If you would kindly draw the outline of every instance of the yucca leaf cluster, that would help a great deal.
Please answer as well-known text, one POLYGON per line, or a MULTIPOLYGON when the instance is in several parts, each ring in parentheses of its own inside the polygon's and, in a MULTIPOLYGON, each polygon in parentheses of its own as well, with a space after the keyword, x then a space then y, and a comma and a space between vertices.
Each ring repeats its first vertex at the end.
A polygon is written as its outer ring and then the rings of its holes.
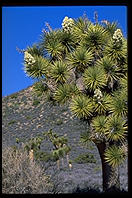
POLYGON ((57 82, 55 83, 61 83, 61 84, 65 83, 69 76, 70 75, 67 64, 63 63, 65 62, 59 61, 55 61, 57 62, 54 62, 50 71, 50 74, 52 78, 57 82))
MULTIPOLYGON (((113 167, 123 160, 118 159, 118 154, 123 152, 125 150, 120 150, 127 140, 127 111, 128 113, 127 102, 127 41, 124 37, 122 31, 118 26, 116 21, 111 23, 106 20, 94 24, 86 17, 81 17, 74 20, 66 16, 63 21, 61 29, 52 30, 43 32, 40 42, 38 43, 39 49, 33 48, 26 50, 25 55, 25 72, 31 77, 40 79, 41 81, 36 88, 36 93, 42 91, 44 95, 49 94, 51 99, 56 102, 61 104, 68 103, 70 109, 74 116, 76 116, 80 119, 83 119, 89 123, 90 134, 89 137, 96 144, 103 142, 107 144, 108 148, 106 152, 106 159, 113 167)), ((120 157, 124 159, 124 154, 120 157)))
POLYGON ((58 87, 55 92, 54 97, 54 98, 57 102, 61 104, 65 104, 66 103, 70 100, 75 96, 79 94, 80 92, 76 85, 72 83, 73 84, 66 84, 65 82, 65 84, 58 86, 58 87))
POLYGON ((24 67, 25 65, 24 69, 25 73, 29 76, 33 78, 40 78, 45 75, 47 74, 47 70, 49 62, 48 63, 47 59, 42 58, 42 56, 34 55, 34 58, 30 53, 26 52, 25 53, 24 60, 25 62, 24 67))
POLYGON ((88 97, 81 95, 80 96, 76 96, 75 99, 74 97, 70 105, 70 108, 74 115, 80 118, 87 118, 91 116, 93 111, 93 108, 92 103, 89 97, 88 97))

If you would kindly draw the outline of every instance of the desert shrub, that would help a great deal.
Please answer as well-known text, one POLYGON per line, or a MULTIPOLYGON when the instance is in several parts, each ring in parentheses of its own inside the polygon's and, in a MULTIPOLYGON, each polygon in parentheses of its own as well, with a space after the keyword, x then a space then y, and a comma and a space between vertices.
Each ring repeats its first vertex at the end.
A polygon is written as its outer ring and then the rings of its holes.
POLYGON ((77 156, 74 160, 74 162, 82 164, 80 163, 96 163, 96 161, 93 155, 94 154, 88 153, 84 153, 86 154, 81 154, 77 156))
POLYGON ((11 97, 13 99, 15 99, 19 96, 16 94, 12 94, 11 97))
POLYGON ((35 156, 34 156, 36 160, 44 161, 47 162, 52 160, 53 162, 53 158, 51 153, 49 153, 42 151, 37 151, 36 153, 35 151, 35 156))
POLYGON ((60 125, 64 123, 63 122, 61 119, 57 119, 56 121, 56 125, 60 125))
POLYGON ((15 150, 14 148, 10 147, 3 149, 2 156, 2 193, 9 194, 33 194, 48 193, 48 192, 51 187, 50 178, 45 173, 44 169, 41 165, 34 161, 30 161, 26 151, 25 152, 23 148, 17 149, 15 150))
POLYGON ((29 120, 33 117, 30 116, 26 116, 26 119, 29 120))
POLYGON ((8 124, 8 125, 12 125, 12 124, 16 123, 16 120, 11 120, 8 124))
POLYGON ((40 103, 40 101, 36 99, 33 101, 33 105, 36 106, 40 103))

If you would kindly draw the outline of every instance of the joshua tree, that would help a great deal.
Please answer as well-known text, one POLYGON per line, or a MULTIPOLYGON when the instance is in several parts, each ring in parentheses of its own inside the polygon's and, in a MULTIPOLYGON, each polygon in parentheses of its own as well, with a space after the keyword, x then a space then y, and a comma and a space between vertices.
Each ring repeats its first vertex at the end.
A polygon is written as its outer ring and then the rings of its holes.
POLYGON ((26 150, 30 160, 33 161, 37 159, 41 159, 44 157, 42 157, 44 153, 41 148, 41 145, 44 139, 49 139, 53 146, 53 150, 49 153, 47 155, 48 159, 55 160, 57 163, 57 168, 60 169, 60 159, 62 163, 62 166, 64 166, 64 162, 63 158, 66 154, 66 157, 68 165, 70 164, 69 161, 69 153, 71 149, 71 148, 68 144, 68 138, 64 136, 59 136, 50 129, 49 131, 45 132, 44 131, 42 136, 39 136, 41 135, 34 137, 30 138, 27 142, 27 140, 25 141, 18 138, 16 138, 17 147, 13 147, 17 149, 19 145, 20 148, 20 144, 19 144, 20 142, 22 147, 22 144, 25 150, 26 150))
POLYGON ((57 166, 59 170, 60 168, 60 158, 62 162, 62 166, 64 166, 64 161, 63 159, 65 155, 66 155, 68 166, 69 164, 69 153, 71 149, 69 145, 68 144, 68 140, 67 138, 63 136, 59 136, 55 133, 52 132, 52 129, 48 130, 50 131, 44 133, 44 137, 48 138, 52 143, 54 147, 52 153, 53 158, 57 161, 57 166))
POLYGON ((111 23, 106 20, 99 22, 96 12, 95 23, 93 23, 85 16, 76 19, 72 19, 67 17, 64 18, 61 29, 52 30, 48 23, 47 27, 50 29, 42 31, 41 40, 38 44, 24 50, 24 68, 27 75, 33 78, 36 78, 40 81, 34 84, 34 90, 39 96, 43 96, 47 95, 48 99, 61 104, 67 103, 72 113, 80 119, 89 124, 88 129, 82 138, 84 142, 90 140, 94 142, 98 149, 102 163, 103 183, 103 191, 113 190, 120 190, 119 174, 118 167, 124 160, 127 155, 127 40, 124 38, 121 30, 116 22, 111 23))

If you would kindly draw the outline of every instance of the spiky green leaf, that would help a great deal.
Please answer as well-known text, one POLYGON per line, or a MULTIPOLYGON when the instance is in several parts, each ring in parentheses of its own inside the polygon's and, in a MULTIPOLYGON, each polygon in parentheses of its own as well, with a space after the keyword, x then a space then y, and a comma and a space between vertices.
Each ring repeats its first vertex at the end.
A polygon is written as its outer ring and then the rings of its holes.
POLYGON ((104 28, 98 24, 94 25, 92 23, 88 29, 87 33, 85 34, 81 43, 81 45, 85 46, 86 48, 94 51, 98 50, 102 50, 102 48, 106 45, 108 37, 106 30, 104 28))
POLYGON ((112 58, 110 58, 106 56, 104 56, 104 57, 100 59, 96 62, 96 66, 100 68, 103 68, 107 76, 107 82, 111 81, 110 82, 114 79, 115 80, 119 79, 119 70, 117 66, 111 59, 112 58))
POLYGON ((110 110, 111 99, 112 99, 110 95, 108 94, 104 94, 99 100, 98 98, 96 99, 95 97, 94 102, 94 111, 98 113, 99 114, 104 114, 108 111, 110 110))
POLYGON ((67 58, 68 61, 70 65, 71 65, 76 68, 77 68, 78 71, 84 71, 84 70, 91 62, 93 58, 93 56, 92 52, 91 52, 87 50, 85 49, 87 48, 82 47, 78 47, 73 53, 69 54, 69 56, 67 58))
POLYGON ((114 145, 110 147, 105 151, 105 158, 106 162, 110 164, 112 167, 116 167, 120 165, 124 160, 125 158, 125 154, 123 150, 124 149, 120 149, 122 148, 117 146, 118 145, 114 145))
POLYGON ((105 85, 106 87, 107 80, 105 72, 103 69, 96 66, 92 66, 92 67, 87 68, 84 73, 83 77, 84 81, 85 84, 88 89, 93 90, 104 87, 105 85))
POLYGON ((107 121, 107 130, 108 132, 107 137, 109 140, 116 141, 125 139, 127 130, 127 127, 125 126, 126 122, 121 116, 116 116, 113 115, 109 116, 109 117, 107 121))
POLYGON ((65 83, 68 78, 70 75, 70 73, 67 65, 62 61, 55 61, 51 66, 50 73, 51 77, 57 82, 55 83, 65 83))
POLYGON ((74 115, 80 118, 87 118, 92 115, 93 109, 92 103, 90 98, 83 95, 79 95, 72 99, 70 106, 70 108, 74 115))
POLYGON ((67 102, 69 100, 74 96, 78 95, 80 92, 76 86, 77 85, 71 84, 62 84, 64 85, 60 85, 55 92, 55 93, 54 97, 56 101, 63 104, 67 102))
POLYGON ((127 60, 127 44, 125 39, 123 39, 122 44, 118 45, 115 45, 112 39, 111 39, 106 47, 104 51, 104 54, 109 57, 117 64, 124 64, 127 60))
POLYGON ((91 127, 92 126, 95 132, 100 133, 106 134, 107 132, 107 125, 106 127, 107 117, 105 116, 98 116, 94 118, 93 119, 91 123, 91 127))
POLYGON ((121 91, 117 91, 112 95, 115 95, 111 98, 110 107, 110 112, 114 114, 114 115, 126 117, 128 112, 127 97, 126 98, 127 94, 128 93, 126 93, 122 90, 123 91, 119 90, 121 91))
POLYGON ((24 70, 27 75, 33 78, 40 78, 47 75, 47 71, 49 66, 49 61, 46 59, 40 56, 36 56, 38 55, 34 56, 35 62, 36 63, 31 64, 33 65, 26 63, 24 65, 24 70))

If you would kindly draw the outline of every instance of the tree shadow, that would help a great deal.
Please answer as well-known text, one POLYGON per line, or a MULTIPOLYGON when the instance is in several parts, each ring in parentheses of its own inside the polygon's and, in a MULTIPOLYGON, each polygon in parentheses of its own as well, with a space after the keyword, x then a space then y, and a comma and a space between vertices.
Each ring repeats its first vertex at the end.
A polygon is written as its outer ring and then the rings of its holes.
POLYGON ((124 189, 116 191, 117 190, 113 191, 110 189, 106 192, 100 190, 97 186, 97 188, 88 187, 82 188, 81 189, 78 185, 77 188, 71 193, 76 194, 98 194, 96 195, 103 194, 107 194, 105 195, 110 194, 118 194, 116 195, 126 194, 127 196, 128 192, 129 191, 125 191, 124 189))

